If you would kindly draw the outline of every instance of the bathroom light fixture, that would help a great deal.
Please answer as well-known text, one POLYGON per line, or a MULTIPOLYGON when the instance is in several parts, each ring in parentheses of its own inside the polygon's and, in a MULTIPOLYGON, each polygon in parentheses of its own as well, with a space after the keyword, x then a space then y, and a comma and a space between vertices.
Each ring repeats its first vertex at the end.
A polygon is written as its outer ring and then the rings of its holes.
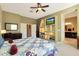
POLYGON ((66 25, 71 25, 72 23, 71 22, 67 22, 67 23, 64 24, 66 25))

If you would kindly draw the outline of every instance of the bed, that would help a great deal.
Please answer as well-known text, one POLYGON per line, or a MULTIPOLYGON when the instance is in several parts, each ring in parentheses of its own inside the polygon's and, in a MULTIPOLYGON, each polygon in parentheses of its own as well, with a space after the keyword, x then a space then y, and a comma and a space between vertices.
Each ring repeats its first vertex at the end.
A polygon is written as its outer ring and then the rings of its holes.
MULTIPOLYGON (((25 39, 18 39, 13 41, 16 43, 18 49, 18 53, 12 56, 53 56, 57 53, 57 49, 56 49, 55 44, 56 43, 49 41, 39 38, 29 38, 25 39)), ((8 42, 6 40, 3 45, 0 49, 0 56, 10 56, 9 52, 8 54, 10 47, 10 46, 8 42)))

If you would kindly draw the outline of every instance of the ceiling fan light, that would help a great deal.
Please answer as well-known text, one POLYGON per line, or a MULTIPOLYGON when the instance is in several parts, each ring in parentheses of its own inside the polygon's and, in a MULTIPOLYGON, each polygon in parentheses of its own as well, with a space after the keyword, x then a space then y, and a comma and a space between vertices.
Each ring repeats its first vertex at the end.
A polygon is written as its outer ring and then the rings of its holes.
POLYGON ((38 10, 42 10, 42 8, 38 8, 38 10))

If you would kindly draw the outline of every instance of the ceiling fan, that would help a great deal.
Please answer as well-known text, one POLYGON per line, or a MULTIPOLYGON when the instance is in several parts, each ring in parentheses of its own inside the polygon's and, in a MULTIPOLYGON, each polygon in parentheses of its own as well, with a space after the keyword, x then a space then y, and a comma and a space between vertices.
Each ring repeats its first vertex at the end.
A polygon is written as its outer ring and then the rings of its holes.
POLYGON ((37 9, 36 12, 36 13, 41 10, 44 12, 45 12, 47 11, 43 9, 49 7, 49 5, 46 5, 42 6, 41 3, 37 3, 37 7, 30 7, 33 9, 37 9))

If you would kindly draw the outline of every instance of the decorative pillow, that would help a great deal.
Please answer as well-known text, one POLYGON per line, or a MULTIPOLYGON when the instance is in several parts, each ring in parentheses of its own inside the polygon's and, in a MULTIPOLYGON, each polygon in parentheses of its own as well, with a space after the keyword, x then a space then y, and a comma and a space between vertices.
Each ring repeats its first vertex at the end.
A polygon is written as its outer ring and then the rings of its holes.
POLYGON ((55 51, 52 50, 48 52, 48 56, 54 56, 55 52, 55 51))
POLYGON ((36 56, 38 55, 30 51, 27 51, 26 54, 26 56, 36 56))
POLYGON ((1 47, 4 43, 4 38, 3 40, 2 36, 0 36, 0 49, 1 47))
POLYGON ((18 51, 18 50, 16 45, 12 45, 10 49, 10 53, 11 55, 15 55, 18 51))

